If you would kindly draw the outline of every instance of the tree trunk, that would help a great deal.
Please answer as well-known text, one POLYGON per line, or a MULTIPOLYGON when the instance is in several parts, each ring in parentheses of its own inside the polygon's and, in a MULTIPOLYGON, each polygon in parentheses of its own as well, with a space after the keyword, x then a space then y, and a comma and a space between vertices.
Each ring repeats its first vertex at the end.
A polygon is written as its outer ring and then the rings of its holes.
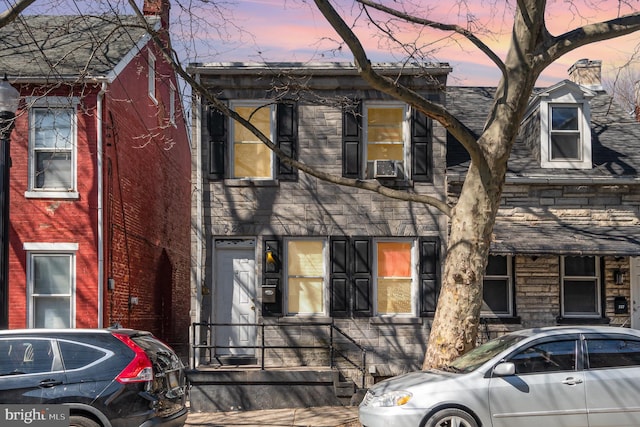
POLYGON ((475 346, 478 328, 478 321, 482 304, 482 277, 487 259, 493 226, 500 197, 499 186, 485 185, 480 177, 478 169, 472 166, 469 170, 457 204, 453 213, 442 287, 430 336, 427 353, 423 365, 424 369, 445 365, 451 360, 475 346))

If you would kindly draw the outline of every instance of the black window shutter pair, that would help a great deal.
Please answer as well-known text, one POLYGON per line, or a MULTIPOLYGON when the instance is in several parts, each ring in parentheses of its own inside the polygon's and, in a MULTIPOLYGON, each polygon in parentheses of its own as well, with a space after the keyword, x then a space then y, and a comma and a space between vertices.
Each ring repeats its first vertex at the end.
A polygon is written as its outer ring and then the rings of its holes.
MULTIPOLYGON (((362 103, 358 102, 343 109, 342 169, 343 176, 349 178, 360 179, 364 177, 364 172, 362 168, 363 138, 362 103)), ((411 167, 413 181, 432 181, 432 121, 417 110, 412 109, 411 126, 411 167)))
POLYGON ((331 262, 330 279, 331 315, 335 317, 347 317, 351 315, 355 317, 371 316, 373 312, 372 297, 372 259, 373 255, 371 239, 366 237, 331 237, 330 242, 330 254, 331 262))
MULTIPOLYGON (((207 127, 210 139, 209 179, 223 179, 227 176, 226 165, 228 149, 228 120, 222 113, 215 109, 211 108, 208 113, 207 122, 207 127)), ((297 105, 292 103, 278 103, 276 109, 276 141, 274 141, 283 152, 290 157, 297 160, 298 119, 297 114, 297 105)), ((277 179, 287 181, 296 181, 298 177, 298 170, 278 160, 276 165, 277 179)))
MULTIPOLYGON (((330 275, 331 312, 332 317, 361 317, 373 315, 373 246, 372 239, 367 237, 331 237, 330 242, 331 270, 330 275)), ((440 289, 440 251, 439 238, 420 238, 419 243, 419 274, 420 316, 432 316, 435 312, 440 289)))

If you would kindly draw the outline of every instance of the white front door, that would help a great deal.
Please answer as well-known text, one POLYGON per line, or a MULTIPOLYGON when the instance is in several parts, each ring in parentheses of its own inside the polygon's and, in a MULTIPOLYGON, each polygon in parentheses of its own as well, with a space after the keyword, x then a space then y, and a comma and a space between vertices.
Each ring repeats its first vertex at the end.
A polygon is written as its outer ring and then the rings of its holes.
POLYGON ((216 346, 216 355, 233 355, 252 356, 256 353, 254 347, 256 339, 256 313, 255 300, 256 296, 255 273, 255 256, 253 248, 217 247, 215 269, 215 291, 213 292, 214 322, 222 325, 216 326, 213 332, 216 346))
POLYGON ((631 327, 635 329, 640 329, 640 257, 631 257, 630 261, 631 267, 630 273, 631 291, 631 327))

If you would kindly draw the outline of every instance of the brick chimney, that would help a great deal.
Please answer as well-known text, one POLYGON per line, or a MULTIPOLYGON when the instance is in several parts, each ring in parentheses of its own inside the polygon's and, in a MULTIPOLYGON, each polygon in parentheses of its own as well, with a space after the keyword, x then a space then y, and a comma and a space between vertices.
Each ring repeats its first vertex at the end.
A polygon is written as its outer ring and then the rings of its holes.
POLYGON ((169 26, 169 16, 170 4, 169 0, 144 0, 143 9, 143 14, 146 16, 158 16, 161 20, 161 24, 162 28, 168 30, 169 26))
POLYGON ((569 80, 575 83, 593 90, 599 91, 603 90, 601 78, 601 66, 602 62, 598 60, 580 59, 568 69, 569 76, 569 80))

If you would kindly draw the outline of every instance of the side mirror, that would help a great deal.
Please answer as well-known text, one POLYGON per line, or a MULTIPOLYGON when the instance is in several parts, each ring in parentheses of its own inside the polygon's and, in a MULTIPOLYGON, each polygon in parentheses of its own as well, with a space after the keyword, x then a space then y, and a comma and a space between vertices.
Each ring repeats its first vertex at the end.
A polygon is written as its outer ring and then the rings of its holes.
POLYGON ((497 376, 498 377, 514 375, 515 373, 515 364, 511 362, 504 362, 495 366, 493 370, 493 376, 497 376))

